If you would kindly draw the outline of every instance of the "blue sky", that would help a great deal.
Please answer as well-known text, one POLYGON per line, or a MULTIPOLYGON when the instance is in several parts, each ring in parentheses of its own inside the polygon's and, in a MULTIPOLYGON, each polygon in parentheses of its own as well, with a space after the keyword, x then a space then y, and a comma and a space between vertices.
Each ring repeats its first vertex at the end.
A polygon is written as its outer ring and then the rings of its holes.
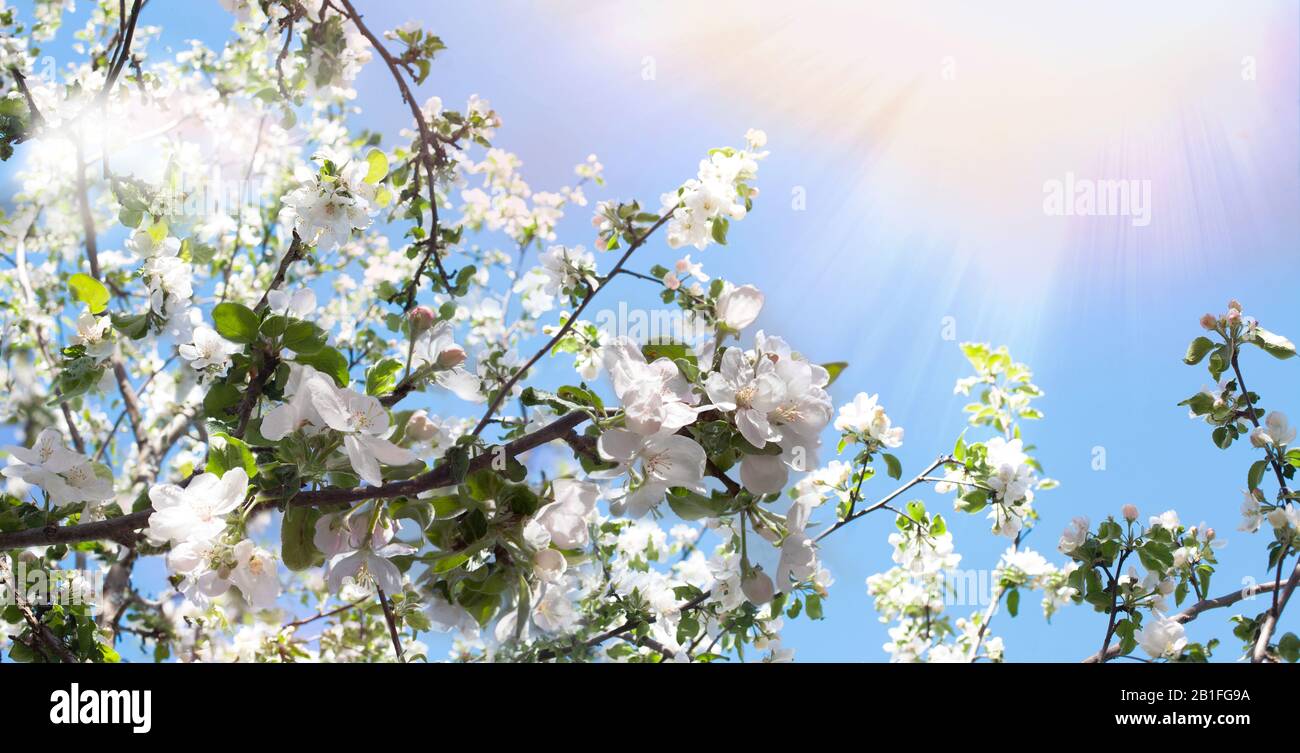
MULTIPOLYGON (((900 453, 907 476, 950 447, 965 423, 951 385, 968 368, 955 343, 941 337, 945 317, 952 317, 958 339, 1001 343, 1034 368, 1046 419, 1024 427, 1048 472, 1062 487, 1038 497, 1041 522, 1027 543, 1057 561, 1055 539, 1073 514, 1100 519, 1132 501, 1147 515, 1176 507, 1186 523, 1206 521, 1228 538, 1213 591, 1227 591, 1249 575, 1264 580, 1264 538, 1235 532, 1245 472, 1253 458, 1245 445, 1221 452, 1176 403, 1208 383, 1208 375, 1179 361, 1202 312, 1220 312, 1234 296, 1269 329, 1300 337, 1293 283, 1300 268, 1300 118, 1297 111, 1298 11, 1294 3, 1094 3, 1085 11, 1015 1, 984 17, 960 3, 862 4, 686 3, 441 4, 361 2, 369 24, 386 29, 413 18, 440 35, 448 45, 421 91, 456 107, 473 92, 488 98, 505 121, 495 143, 518 154, 534 189, 571 184, 572 166, 594 151, 605 165, 609 186, 592 198, 638 198, 647 205, 691 175, 707 148, 737 143, 749 126, 766 129, 772 154, 761 168, 756 210, 732 230, 729 245, 693 255, 711 273, 762 287, 768 300, 757 326, 784 336, 813 360, 851 363, 831 392, 838 406, 861 390, 876 393, 908 437, 900 453), (1043 183, 1067 177, 1150 181, 1151 222, 1139 228, 1126 217, 1063 217, 1044 214, 1043 183), (1106 469, 1091 468, 1097 447, 1105 449, 1106 469)), ((886 636, 865 591, 865 576, 890 567, 887 515, 859 521, 825 541, 822 557, 837 579, 822 622, 794 621, 784 631, 803 660, 882 660, 886 636)), ((994 626, 1012 660, 1074 660, 1100 647, 1105 618, 1086 607, 1068 607, 1046 626, 1032 598, 1014 620, 999 614, 994 626)), ((230 20, 217 3, 150 4, 145 15, 172 45, 192 36, 216 45, 230 20)), ((386 70, 376 62, 358 80, 359 124, 393 135, 408 119, 386 70)), ((1299 365, 1251 353, 1243 364, 1250 386, 1272 407, 1300 416, 1300 405, 1289 405, 1299 365)), ((949 515, 964 568, 991 568, 1006 543, 988 533, 984 518, 949 515)), ((1188 627, 1193 640, 1225 636, 1224 658, 1235 654, 1225 614, 1211 614, 1188 627)), ((671 263, 678 256, 661 242, 639 252, 634 268, 671 263)), ((585 216, 561 225, 561 242, 590 243, 585 216)), ((613 291, 656 305, 645 283, 613 291)), ((949 504, 923 488, 916 494, 935 510, 949 504)), ((890 489, 878 479, 872 497, 890 489)), ((1292 613, 1282 629, 1300 627, 1292 613)))

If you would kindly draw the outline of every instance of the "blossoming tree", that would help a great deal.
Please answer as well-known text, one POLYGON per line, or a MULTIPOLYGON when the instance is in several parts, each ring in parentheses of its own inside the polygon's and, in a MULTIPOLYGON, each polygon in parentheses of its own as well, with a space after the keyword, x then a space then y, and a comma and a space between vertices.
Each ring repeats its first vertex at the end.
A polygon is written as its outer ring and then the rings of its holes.
POLYGON ((86 56, 57 71, 40 68, 41 46, 60 32, 62 2, 35 2, 33 19, 2 9, 0 156, 22 162, 1 242, 3 417, 11 429, 0 510, 0 571, 77 566, 106 572, 102 593, 83 603, 40 603, 19 587, 0 614, 0 644, 14 661, 115 661, 124 640, 163 660, 351 661, 427 659, 422 634, 453 630, 460 660, 712 661, 727 658, 790 659, 779 638, 785 620, 820 619, 831 576, 819 561, 819 542, 870 513, 894 516, 893 568, 867 581, 896 660, 1001 660, 1005 648, 989 628, 1000 609, 1016 616, 1022 593, 1041 590, 1044 613, 1079 602, 1100 611, 1098 662, 1141 649, 1153 659, 1205 660, 1216 644, 1188 644, 1182 624, 1257 592, 1273 594, 1264 613, 1237 617, 1233 632, 1256 661, 1297 658, 1297 638, 1275 631, 1300 569, 1287 570, 1300 524, 1289 486, 1300 457, 1286 419, 1246 389, 1238 361, 1249 345, 1285 359, 1295 348, 1240 312, 1207 317, 1186 361, 1208 360, 1217 386, 1184 401, 1224 448, 1245 435, 1256 454, 1242 511, 1248 531, 1269 523, 1268 579, 1249 592, 1211 593, 1215 531, 1182 525, 1173 510, 1142 524, 1131 505, 1095 527, 1080 517, 1061 538, 1062 566, 1024 546, 1038 493, 1051 488, 1021 427, 1040 416, 1031 372, 1003 349, 967 342, 970 430, 912 476, 892 453, 904 440, 877 396, 861 393, 837 410, 826 390, 847 365, 810 362, 785 338, 752 329, 765 300, 758 288, 710 277, 689 254, 664 267, 664 246, 706 257, 755 208, 766 137, 760 130, 702 156, 697 173, 650 203, 586 198, 605 184, 595 156, 576 166, 574 185, 544 192, 525 183, 517 156, 495 145, 502 118, 477 95, 459 108, 416 96, 444 42, 417 25, 375 30, 351 0, 223 0, 234 29, 222 50, 195 43, 166 60, 155 56, 146 3, 99 1, 76 36, 86 56), (954 495, 954 514, 987 514, 992 534, 1007 539, 990 604, 966 616, 945 613, 957 556, 945 516, 904 495, 924 484, 954 495), (620 276, 675 313, 688 336, 640 342, 582 317, 620 276), (363 65, 383 66, 410 115, 396 142, 351 126, 353 82, 363 65), (593 232, 579 244, 557 237, 562 216, 589 213, 593 232), (132 575, 143 558, 162 557, 169 579, 150 585, 132 575), (541 372, 548 357, 573 369, 556 385, 541 372))

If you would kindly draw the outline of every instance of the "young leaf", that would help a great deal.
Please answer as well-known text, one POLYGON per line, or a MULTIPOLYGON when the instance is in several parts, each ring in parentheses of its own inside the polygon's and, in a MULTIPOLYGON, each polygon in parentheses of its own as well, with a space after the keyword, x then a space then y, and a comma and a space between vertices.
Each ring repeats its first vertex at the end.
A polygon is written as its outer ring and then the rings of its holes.
POLYGON ((104 311, 109 301, 109 291, 102 283, 90 276, 83 273, 75 273, 69 279, 68 286, 75 299, 87 304, 92 314, 98 314, 104 311))
POLYGON ((397 376, 403 367, 401 362, 395 358, 388 357, 381 360, 366 370, 366 394, 378 397, 392 392, 397 383, 397 376))
POLYGON ((387 175, 389 168, 388 160, 385 154, 379 150, 372 150, 366 157, 368 165, 368 171, 363 183, 374 184, 380 181, 387 175))
POLYGON ((223 302, 213 308, 213 318, 216 330, 223 337, 233 342, 247 344, 256 341, 258 336, 260 323, 259 318, 253 311, 240 304, 232 302, 223 302))
POLYGON ((256 460, 250 448, 242 440, 223 433, 213 433, 210 438, 206 470, 219 476, 223 476, 226 471, 236 468, 243 468, 250 479, 254 477, 259 473, 256 460))
POLYGON ((326 346, 313 353, 305 354, 299 353, 294 360, 299 363, 311 366, 317 370, 333 378, 338 387, 346 387, 349 382, 349 372, 347 360, 339 351, 332 347, 326 346))
POLYGON ((322 513, 314 508, 301 506, 289 506, 283 516, 281 523, 281 555, 285 566, 294 571, 304 570, 316 564, 323 556, 314 546, 314 536, 316 523, 322 513))
POLYGON ((1296 355, 1296 347, 1288 338, 1260 328, 1256 332, 1255 344, 1269 354, 1280 359, 1287 359, 1296 355))
POLYGON ((1194 339, 1189 346, 1183 360, 1186 365, 1194 365, 1200 362, 1215 346, 1214 342, 1207 338, 1203 336, 1194 339))
POLYGON ((883 458, 887 467, 887 472, 890 477, 897 480, 901 478, 902 470, 901 463, 897 457, 888 453, 884 453, 883 458))

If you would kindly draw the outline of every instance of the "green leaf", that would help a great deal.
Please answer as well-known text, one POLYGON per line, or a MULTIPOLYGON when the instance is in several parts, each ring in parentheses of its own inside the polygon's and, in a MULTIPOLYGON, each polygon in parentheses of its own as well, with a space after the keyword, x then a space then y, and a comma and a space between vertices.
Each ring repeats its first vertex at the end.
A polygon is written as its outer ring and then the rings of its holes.
POLYGON ((397 374, 403 369, 403 364, 395 358, 389 357, 381 360, 366 370, 366 394, 378 397, 392 392, 397 383, 397 374))
POLYGON ((887 452, 882 455, 887 467, 887 472, 890 477, 894 479, 901 479, 902 469, 901 463, 897 457, 887 452))
POLYGON ((312 507, 298 506, 289 506, 283 516, 281 523, 281 556, 286 567, 293 571, 301 571, 313 566, 323 558, 323 554, 317 550, 314 544, 315 525, 321 515, 320 511, 312 507))
POLYGON ((108 289, 96 279, 84 273, 76 273, 71 276, 68 283, 69 289, 76 300, 86 303, 92 314, 99 314, 105 310, 110 298, 108 289))
POLYGON ((1287 359, 1296 355, 1296 347, 1288 338, 1260 328, 1256 332, 1255 344, 1269 354, 1280 359, 1287 359))
POLYGON ((111 319, 114 329, 133 340, 139 340, 147 335, 149 322, 147 314, 124 316, 113 314, 111 319))
POLYGON ((327 344, 328 334, 320 327, 313 323, 300 320, 291 320, 285 328, 283 346, 298 353, 310 355, 317 352, 327 344))
POLYGON ((1189 346, 1183 359, 1185 364, 1190 365, 1194 365, 1198 363, 1215 347, 1215 343, 1207 337, 1202 336, 1194 339, 1189 346))
POLYGON ((981 489, 974 489, 961 497, 958 501, 957 508, 963 512, 974 513, 978 512, 988 505, 988 491, 981 489))
POLYGON ((840 361, 821 364, 822 368, 826 369, 829 376, 827 384, 824 386, 828 387, 835 382, 840 375, 848 366, 847 362, 840 361))
POLYGON ((1288 632, 1281 637, 1278 644, 1279 655, 1288 663, 1295 663, 1300 657, 1300 639, 1293 633, 1288 632))
POLYGON ((349 382, 349 370, 346 358, 335 348, 326 346, 315 352, 306 354, 300 353, 293 359, 298 363, 311 366, 317 370, 331 377, 339 387, 346 387, 349 382))
POLYGON ((1148 541, 1137 550, 1141 562, 1147 569, 1163 573, 1174 565, 1173 554, 1168 545, 1154 541, 1148 541))
POLYGON ((224 420, 228 419, 230 409, 235 407, 241 400, 242 396, 238 388, 226 382, 219 382, 212 385, 204 399, 204 413, 209 419, 224 420))
POLYGON ((377 183, 387 175, 389 168, 389 163, 385 154, 379 150, 371 150, 366 157, 368 164, 368 171, 363 181, 368 184, 373 184, 377 183))
POLYGON ((1208 368, 1213 379, 1218 381, 1222 375, 1230 367, 1230 359, 1228 353, 1228 346, 1222 345, 1215 349, 1209 359, 1208 368))
POLYGON ((246 443, 225 433, 216 433, 211 435, 209 443, 206 470, 215 474, 220 477, 228 470, 236 468, 243 468, 250 479, 254 477, 259 473, 256 460, 251 450, 246 443))
POLYGON ((642 352, 648 362, 662 357, 672 360, 684 359, 693 365, 697 365, 697 359, 691 347, 680 343, 670 342, 666 343, 652 343, 642 346, 642 352))
POLYGON ((1013 589, 1008 592, 1006 601, 1008 613, 1014 618, 1018 613, 1020 598, 1020 593, 1018 589, 1013 589))
POLYGON ((727 235, 729 228, 729 220, 723 217, 715 217, 712 222, 711 233, 712 239, 716 242, 722 245, 727 245, 727 235))
POLYGON ((471 555, 469 552, 453 552, 440 557, 435 560, 430 567, 431 571, 436 574, 444 573, 452 570, 462 565, 468 561, 471 555))
POLYGON ((1265 460, 1259 460, 1252 464, 1248 473, 1248 489, 1252 490, 1258 489, 1266 471, 1269 462, 1265 460))
POLYGON ((213 318, 216 330, 223 337, 233 342, 246 344, 254 342, 258 339, 260 322, 259 317, 250 309, 240 304, 232 302, 223 302, 213 308, 213 318))
POLYGON ((717 517, 724 513, 728 506, 726 499, 717 500, 689 490, 674 488, 667 495, 667 500, 674 513, 685 520, 697 520, 710 517, 717 517))

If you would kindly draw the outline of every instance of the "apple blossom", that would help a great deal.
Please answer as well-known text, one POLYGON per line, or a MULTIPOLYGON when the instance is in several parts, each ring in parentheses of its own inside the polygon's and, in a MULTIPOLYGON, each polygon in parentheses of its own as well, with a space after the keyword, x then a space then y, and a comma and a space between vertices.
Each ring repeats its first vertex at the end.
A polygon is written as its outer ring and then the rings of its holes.
POLYGON ((213 473, 204 473, 195 477, 183 488, 174 484, 163 484, 152 487, 148 492, 154 511, 145 534, 154 541, 178 544, 190 541, 211 541, 223 532, 227 524, 225 517, 236 510, 245 499, 249 480, 247 473, 241 468, 227 470, 221 477, 213 473))
POLYGON ((112 479, 107 468, 64 446, 61 434, 56 429, 45 429, 37 437, 31 448, 9 445, 2 449, 12 455, 10 463, 0 471, 6 477, 38 486, 47 494, 51 503, 57 506, 77 502, 98 502, 111 499, 114 493, 112 479))
POLYGON ((1151 657, 1158 659, 1177 655, 1187 643, 1184 626, 1175 620, 1158 616, 1146 621, 1141 629, 1136 632, 1136 638, 1139 646, 1151 657))
POLYGON ((178 346, 178 351, 182 358, 186 359, 191 367, 218 377, 225 375, 231 363, 230 356, 239 353, 243 350, 242 346, 224 339, 214 330, 205 326, 199 326, 194 329, 192 343, 184 343, 178 346))
POLYGON ((723 291, 719 297, 716 306, 716 314, 718 321, 733 331, 742 331, 756 321, 764 303, 764 294, 752 285, 734 286, 729 283, 724 283, 723 291))

